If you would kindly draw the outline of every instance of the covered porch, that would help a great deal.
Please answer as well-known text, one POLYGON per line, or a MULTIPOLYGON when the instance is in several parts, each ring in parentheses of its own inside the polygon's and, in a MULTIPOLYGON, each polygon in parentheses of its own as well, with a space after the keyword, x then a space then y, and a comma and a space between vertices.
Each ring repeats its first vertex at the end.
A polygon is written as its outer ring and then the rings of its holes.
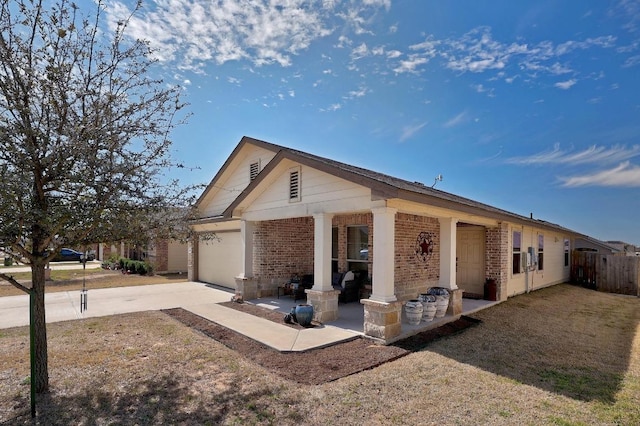
MULTIPOLYGON (((365 336, 364 329, 364 305, 359 303, 348 303, 340 305, 340 315, 338 319, 321 324, 314 322, 319 325, 333 327, 352 332, 365 336)), ((418 333, 434 329, 456 320, 460 315, 447 314, 441 318, 435 318, 431 321, 425 323, 424 321, 417 325, 409 324, 404 313, 402 315, 402 330, 400 334, 393 339, 386 343, 404 339, 418 333)), ((305 302, 300 300, 294 301, 294 298, 263 297, 252 299, 244 302, 281 313, 283 316, 291 311, 296 305, 305 302)), ((461 315, 469 315, 492 306, 500 302, 484 300, 463 298, 461 315)), ((318 346, 326 345, 331 343, 324 340, 316 342, 318 346)), ((286 327, 283 322, 282 327, 286 327)))
MULTIPOLYGON (((460 221, 456 218, 408 214, 393 208, 382 207, 366 212, 334 214, 323 213, 311 216, 257 221, 242 220, 241 233, 244 246, 243 256, 244 273, 236 278, 236 289, 245 300, 286 314, 298 303, 311 304, 314 308, 314 319, 319 323, 338 326, 361 333, 374 340, 389 343, 415 333, 435 327, 492 304, 488 301, 478 300, 478 283, 481 288, 485 278, 496 274, 495 256, 486 254, 500 252, 499 225, 492 228, 460 221), (432 287, 442 287, 448 289, 451 295, 447 315, 431 322, 412 325, 407 321, 403 307, 407 300, 414 299, 432 287), (361 280, 358 297, 351 298, 350 303, 343 303, 340 287, 335 287, 336 272, 355 271, 361 280), (284 286, 292 276, 304 276, 310 285, 293 297, 279 297, 284 286), (476 287, 469 295, 474 298, 463 298, 464 290, 457 286, 459 269, 464 272, 460 277, 476 276, 476 287), (460 244, 458 233, 466 235, 469 229, 474 229, 479 247, 468 243, 467 238, 460 244), (465 263, 459 265, 460 251, 473 253, 474 262, 468 262, 469 255, 464 254, 465 263)), ((498 255, 498 269, 501 259, 498 255)))

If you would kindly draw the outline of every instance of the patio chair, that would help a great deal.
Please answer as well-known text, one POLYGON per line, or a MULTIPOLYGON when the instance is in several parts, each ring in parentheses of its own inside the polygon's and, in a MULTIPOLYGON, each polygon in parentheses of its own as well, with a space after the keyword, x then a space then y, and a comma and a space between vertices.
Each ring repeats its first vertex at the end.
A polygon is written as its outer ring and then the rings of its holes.
POLYGON ((340 291, 338 299, 339 303, 350 303, 359 300, 360 286, 360 282, 356 278, 354 271, 347 271, 344 273, 334 273, 332 277, 332 284, 333 288, 340 291))

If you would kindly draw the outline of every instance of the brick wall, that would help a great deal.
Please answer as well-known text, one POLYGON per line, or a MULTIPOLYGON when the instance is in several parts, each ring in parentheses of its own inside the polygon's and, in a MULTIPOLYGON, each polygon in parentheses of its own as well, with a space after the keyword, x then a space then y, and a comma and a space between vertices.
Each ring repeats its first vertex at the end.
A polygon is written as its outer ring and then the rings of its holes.
POLYGON ((486 277, 496 280, 497 288, 497 296, 498 300, 506 300, 507 296, 507 289, 506 289, 509 270, 509 228, 507 223, 500 223, 498 227, 486 228, 486 249, 485 253, 486 259, 486 277))
POLYGON ((314 223, 311 217, 257 222, 254 231, 254 255, 253 266, 254 276, 263 284, 271 283, 273 288, 295 274, 313 274, 314 264, 314 223))
POLYGON ((149 262, 154 266, 154 271, 159 272, 166 272, 168 269, 168 240, 164 239, 162 240, 154 241, 152 248, 148 251, 149 257, 149 262))
POLYGON ((440 257, 440 227, 437 218, 398 213, 396 216, 395 227, 395 271, 396 297, 400 300, 406 300, 416 298, 419 293, 424 293, 429 287, 438 286, 440 257), (425 232, 430 234, 434 243, 433 253, 425 260, 416 255, 416 245, 420 232, 425 232))

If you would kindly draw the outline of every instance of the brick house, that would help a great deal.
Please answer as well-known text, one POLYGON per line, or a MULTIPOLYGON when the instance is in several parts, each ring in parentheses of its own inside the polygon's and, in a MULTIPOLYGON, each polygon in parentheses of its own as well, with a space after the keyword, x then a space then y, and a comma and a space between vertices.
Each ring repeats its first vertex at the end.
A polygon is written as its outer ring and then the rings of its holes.
POLYGON ((102 260, 107 260, 113 254, 119 257, 123 257, 136 260, 142 260, 147 261, 153 265, 155 273, 168 273, 187 272, 188 258, 188 248, 187 243, 176 240, 162 239, 153 241, 144 249, 121 242, 115 243, 102 243, 97 246, 97 259, 102 260))
POLYGON ((242 293, 246 299, 277 294, 277 288, 294 274, 313 276, 313 288, 306 290, 307 302, 313 305, 315 318, 323 323, 339 317, 338 291, 331 284, 335 274, 350 270, 359 272, 369 290, 358 302, 364 305, 364 333, 370 337, 390 341, 401 333, 401 308, 403 303, 432 287, 446 287, 451 293, 449 313, 460 315, 463 295, 482 297, 487 279, 495 280, 498 300, 567 281, 570 273, 570 250, 573 241, 582 235, 551 223, 522 216, 433 188, 244 136, 197 201, 198 217, 191 225, 196 236, 189 246, 189 279, 228 287, 242 293))

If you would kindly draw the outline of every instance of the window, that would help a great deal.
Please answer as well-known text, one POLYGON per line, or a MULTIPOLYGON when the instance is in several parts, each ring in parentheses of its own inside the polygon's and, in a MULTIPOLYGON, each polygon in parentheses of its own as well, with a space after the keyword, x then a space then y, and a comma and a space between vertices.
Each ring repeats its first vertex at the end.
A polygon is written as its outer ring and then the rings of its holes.
POLYGON ((365 224, 364 226, 351 226, 347 227, 347 258, 349 270, 368 270, 368 255, 369 249, 368 244, 369 228, 365 224))
POLYGON ((570 243, 568 239, 564 239, 564 265, 565 267, 569 266, 569 257, 570 243))
POLYGON ((250 171, 249 169, 250 177, 250 181, 253 181, 257 176, 260 171, 260 164, 259 159, 258 161, 250 164, 250 171))
POLYGON ((512 252, 513 250, 512 257, 512 271, 513 275, 521 273, 521 259, 522 255, 521 250, 521 232, 515 230, 513 233, 512 248, 513 246, 512 252))
POLYGON ((543 258, 544 242, 544 238, 543 234, 538 234, 538 270, 541 271, 543 270, 543 258))
POLYGON ((289 202, 295 202, 300 201, 301 198, 300 193, 300 168, 298 167, 290 170, 289 183, 289 202))

